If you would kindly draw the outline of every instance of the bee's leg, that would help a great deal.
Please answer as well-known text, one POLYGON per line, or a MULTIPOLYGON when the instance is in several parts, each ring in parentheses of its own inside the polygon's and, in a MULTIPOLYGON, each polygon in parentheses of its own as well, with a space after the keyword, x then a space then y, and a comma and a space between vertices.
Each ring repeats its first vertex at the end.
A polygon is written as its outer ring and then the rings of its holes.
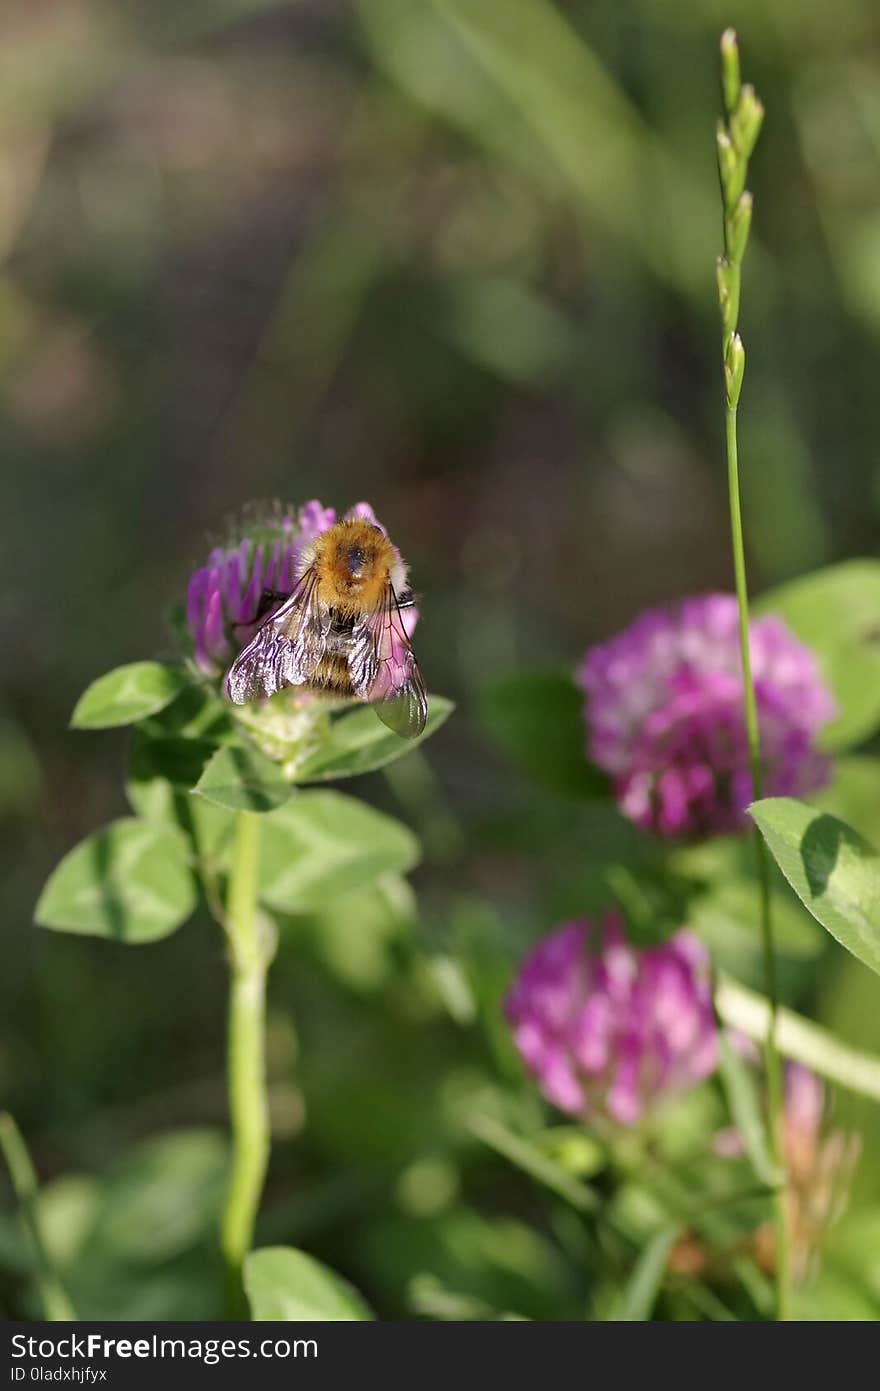
POLYGON ((259 598, 256 611, 252 618, 238 622, 232 626, 236 629, 242 629, 250 627, 258 623, 276 606, 289 597, 289 592, 279 591, 268 589, 263 589, 259 598))
POLYGON ((274 605, 284 601, 290 597, 289 592, 279 591, 271 589, 263 589, 258 602, 256 614, 250 622, 256 622, 268 612, 274 605))

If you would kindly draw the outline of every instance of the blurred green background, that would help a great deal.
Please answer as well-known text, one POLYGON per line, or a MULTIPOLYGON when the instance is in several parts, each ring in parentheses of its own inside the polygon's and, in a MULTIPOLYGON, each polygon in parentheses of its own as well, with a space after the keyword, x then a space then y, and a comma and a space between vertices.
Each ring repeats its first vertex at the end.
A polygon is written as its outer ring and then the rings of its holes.
MULTIPOLYGON (((425 862, 413 879, 420 906, 379 904, 353 934, 305 920, 288 925, 270 987, 275 1150, 260 1239, 301 1243, 345 1271, 385 1317, 434 1306, 423 1273, 490 1305, 553 1318, 581 1297, 559 1246, 531 1222, 534 1194, 466 1134, 461 1109, 517 1072, 497 1021, 496 1001, 517 955, 571 903, 559 865, 602 828, 518 778, 493 751, 478 718, 480 689, 519 666, 573 666, 585 645, 628 621, 639 608, 687 592, 730 587, 714 258, 721 246, 714 144, 717 33, 731 22, 769 116, 752 167, 756 210, 741 324, 750 359, 741 415, 741 455, 754 589, 847 556, 874 552, 880 503, 880 15, 871 0, 565 0, 188 0, 36 0, 0 14, 0 505, 5 520, 0 599, 5 654, 0 739, 4 943, 0 979, 0 1088, 50 1180, 57 1240, 72 1249, 89 1233, 75 1296, 83 1314, 197 1316, 217 1306, 211 1235, 223 1165, 225 976, 219 935, 206 920, 141 951, 35 931, 30 914, 47 871, 79 837, 123 811, 124 735, 71 734, 66 721, 84 684, 112 665, 172 650, 167 615, 229 514, 250 498, 370 500, 409 561, 423 605, 417 648, 430 687, 456 698, 460 711, 421 755, 349 788, 403 817, 425 838, 425 862)), ((861 1045, 880 1049, 880 999, 874 978, 833 952, 803 1002, 861 1045)), ((0 1307, 33 1313, 10 1223, 0 1230, 0 1307)))

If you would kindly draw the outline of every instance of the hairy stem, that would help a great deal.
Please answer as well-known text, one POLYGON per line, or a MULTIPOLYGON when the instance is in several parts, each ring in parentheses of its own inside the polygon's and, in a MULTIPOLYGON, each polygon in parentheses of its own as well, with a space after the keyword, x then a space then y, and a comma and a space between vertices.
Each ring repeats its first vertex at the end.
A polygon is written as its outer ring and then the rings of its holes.
MULTIPOLYGON (((762 797, 762 771, 756 699, 751 667, 749 636, 749 610, 740 497, 737 444, 737 407, 728 403, 726 409, 726 438, 730 518, 743 676, 745 717, 754 801, 762 797)), ((760 890, 761 920, 765 991, 769 1005, 769 1021, 764 1047, 771 1153, 777 1167, 784 1171, 782 1124, 783 1120, 782 1065, 777 1045, 778 996, 767 851, 758 827, 752 831, 760 890)), ((774 1218, 776 1249, 777 1319, 784 1321, 790 1319, 790 1248, 789 1211, 786 1187, 784 1181, 774 1198, 774 1218)))
POLYGON ((50 1321, 70 1321, 76 1318, 75 1312, 55 1270, 46 1248, 37 1209, 38 1185, 36 1173, 23 1138, 12 1116, 5 1112, 0 1114, 0 1149, 5 1159, 14 1191, 20 1206, 22 1220, 29 1234, 34 1252, 42 1302, 46 1319, 50 1321))
POLYGON ((243 812, 238 814, 225 918, 230 958, 230 989, 228 1035, 228 1084, 232 1137, 232 1169, 223 1217, 221 1240, 226 1270, 227 1316, 240 1318, 245 1311, 241 1269, 249 1250, 268 1163, 270 1141, 265 1062, 265 994, 270 952, 264 939, 257 909, 260 825, 259 816, 243 812))

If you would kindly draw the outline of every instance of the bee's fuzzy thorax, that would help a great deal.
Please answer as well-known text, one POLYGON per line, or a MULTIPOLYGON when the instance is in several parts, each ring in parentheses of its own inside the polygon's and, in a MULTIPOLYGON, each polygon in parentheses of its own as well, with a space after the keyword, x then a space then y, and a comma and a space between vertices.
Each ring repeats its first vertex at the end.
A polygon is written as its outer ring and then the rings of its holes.
POLYGON ((329 607, 344 615, 375 611, 379 608, 389 581, 397 593, 406 586, 406 569, 396 549, 383 531, 368 521, 354 518, 338 522, 323 532, 302 551, 299 564, 300 576, 312 567, 318 575, 321 599, 329 607))

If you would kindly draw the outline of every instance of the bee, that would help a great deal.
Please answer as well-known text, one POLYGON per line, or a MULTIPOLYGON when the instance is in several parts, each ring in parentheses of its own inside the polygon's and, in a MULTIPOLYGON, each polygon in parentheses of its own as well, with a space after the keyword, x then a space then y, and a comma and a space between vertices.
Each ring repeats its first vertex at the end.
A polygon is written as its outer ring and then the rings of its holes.
MULTIPOLYGON (((232 703, 241 704, 268 697, 287 686, 302 686, 311 691, 361 700, 373 704, 381 720, 400 736, 414 739, 424 731, 427 714, 427 694, 405 626, 403 611, 414 606, 403 563, 387 535, 370 521, 348 517, 318 535, 302 552, 294 590, 263 618, 257 631, 232 664, 226 678, 226 691, 232 703)), ((271 602, 282 596, 268 595, 271 602)))

